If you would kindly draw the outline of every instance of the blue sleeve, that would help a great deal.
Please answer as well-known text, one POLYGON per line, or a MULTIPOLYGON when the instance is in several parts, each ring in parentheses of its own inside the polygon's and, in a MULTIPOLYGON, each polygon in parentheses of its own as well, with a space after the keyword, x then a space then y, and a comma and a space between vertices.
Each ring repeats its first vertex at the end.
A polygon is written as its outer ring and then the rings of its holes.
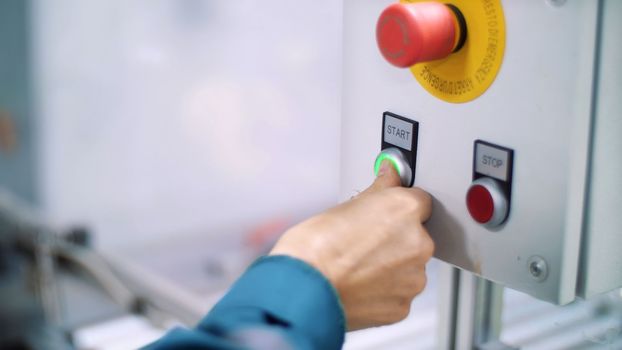
POLYGON ((344 340, 345 328, 344 314, 337 293, 327 279, 317 270, 301 260, 286 256, 269 256, 260 258, 237 280, 228 292, 205 317, 195 329, 175 329, 156 342, 146 348, 151 350, 176 349, 223 349, 280 350, 284 349, 333 350, 341 349, 344 340))

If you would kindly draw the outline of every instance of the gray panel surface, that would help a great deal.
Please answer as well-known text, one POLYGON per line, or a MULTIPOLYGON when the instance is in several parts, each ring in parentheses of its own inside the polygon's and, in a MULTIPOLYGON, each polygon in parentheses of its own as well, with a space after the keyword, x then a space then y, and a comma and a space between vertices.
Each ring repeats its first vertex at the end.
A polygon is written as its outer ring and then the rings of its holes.
POLYGON ((496 80, 485 94, 470 103, 452 104, 439 100, 425 91, 407 70, 397 69, 383 60, 375 44, 375 26, 378 14, 393 1, 361 0, 346 0, 344 11, 344 57, 341 198, 346 201, 353 194, 369 185, 373 179, 372 165, 377 154, 383 112, 387 110, 419 122, 417 185, 430 192, 434 199, 433 215, 427 226, 436 243, 436 257, 491 280, 551 302, 567 303, 575 297, 587 165, 593 64, 596 32, 597 1, 569 1, 560 6, 552 6, 546 1, 503 1, 506 23, 506 46, 504 62, 496 80), (465 194, 472 180, 473 142, 478 139, 513 149, 514 156, 511 212, 507 221, 500 229, 489 230, 474 222, 465 207, 465 194), (532 256, 540 256, 547 261, 548 278, 539 282, 530 275, 527 263, 532 256))
POLYGON ((622 13, 622 2, 617 0, 609 0, 603 2, 602 23, 602 30, 599 56, 598 83, 595 90, 595 102, 590 181, 584 238, 582 248, 582 260, 577 291, 579 296, 588 297, 622 286, 622 98, 622 69, 620 65, 622 61, 622 46, 620 42, 622 35, 622 25, 619 20, 622 13))

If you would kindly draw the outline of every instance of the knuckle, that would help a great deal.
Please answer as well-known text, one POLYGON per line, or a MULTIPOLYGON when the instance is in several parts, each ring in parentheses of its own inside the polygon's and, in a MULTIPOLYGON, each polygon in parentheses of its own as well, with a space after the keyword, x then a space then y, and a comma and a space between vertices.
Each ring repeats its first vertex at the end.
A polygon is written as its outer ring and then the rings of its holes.
POLYGON ((410 299, 413 299, 423 291, 427 282, 427 277, 426 279, 425 274, 418 274, 413 280, 407 292, 410 299))
POLYGON ((410 243, 410 248, 413 253, 413 257, 416 262, 421 263, 425 263, 430 260, 434 253, 435 247, 434 241, 431 238, 425 231, 425 230, 422 226, 415 234, 411 235, 410 243))
POLYGON ((421 252, 423 257, 426 262, 430 260, 434 253, 435 249, 435 244, 434 242, 429 235, 425 234, 422 238, 421 243, 421 252))
POLYGON ((393 188, 388 191, 388 193, 395 201, 399 202, 400 206, 404 207, 405 206, 412 205, 413 202, 415 202, 414 198, 409 191, 405 188, 400 187, 398 188, 393 188))
POLYGON ((415 187, 412 191, 413 197, 415 197, 418 205, 417 210, 418 217, 423 221, 427 221, 432 213, 432 209, 433 203, 432 196, 424 190, 415 187))
POLYGON ((422 292, 425 288, 427 284, 427 277, 425 273, 422 273, 419 279, 416 294, 414 295, 417 295, 422 292))
POLYGON ((422 202, 422 197, 417 192, 413 192, 411 188, 392 188, 385 191, 386 199, 389 204, 392 213, 401 217, 408 217, 414 220, 422 216, 421 214, 426 211, 425 201, 422 202))
POLYGON ((418 202, 425 206, 431 206, 432 204, 432 198, 430 194, 423 190, 419 188, 414 188, 413 191, 418 200, 418 202))
POLYGON ((411 191, 402 191, 402 199, 404 208, 411 214, 416 213, 420 208, 420 203, 417 197, 412 195, 411 191))
POLYGON ((408 317, 410 313, 410 300, 405 298, 404 299, 400 301, 400 304, 396 311, 394 315, 394 319, 391 321, 395 322, 393 323, 402 321, 408 317))
POLYGON ((390 203, 391 212, 401 216, 408 216, 414 218, 426 219, 431 205, 431 196, 422 190, 409 188, 397 187, 393 188, 389 188, 382 192, 385 197, 386 203, 390 203))

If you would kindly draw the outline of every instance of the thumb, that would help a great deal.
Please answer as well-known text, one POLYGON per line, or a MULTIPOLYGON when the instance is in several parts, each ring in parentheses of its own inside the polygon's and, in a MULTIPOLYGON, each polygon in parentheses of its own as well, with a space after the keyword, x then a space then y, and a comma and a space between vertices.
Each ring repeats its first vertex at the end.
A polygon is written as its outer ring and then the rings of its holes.
POLYGON ((375 180, 372 184, 365 192, 374 192, 393 187, 397 187, 401 186, 401 179, 394 165, 388 160, 381 161, 382 162, 375 180))

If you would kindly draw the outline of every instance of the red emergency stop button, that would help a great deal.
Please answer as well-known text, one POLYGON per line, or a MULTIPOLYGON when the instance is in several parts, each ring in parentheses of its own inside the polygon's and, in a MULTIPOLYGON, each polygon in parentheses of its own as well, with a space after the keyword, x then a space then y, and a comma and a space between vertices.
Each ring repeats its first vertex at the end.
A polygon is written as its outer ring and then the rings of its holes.
POLYGON ((381 52, 385 59, 395 66, 406 68, 420 62, 430 61, 443 58, 456 51, 463 45, 466 37, 466 25, 463 17, 458 9, 451 5, 447 5, 437 2, 420 2, 411 4, 395 3, 386 8, 381 14, 376 26, 376 39, 381 52))
POLYGON ((504 222, 508 213, 508 201, 501 187, 496 180, 488 177, 482 177, 474 181, 467 192, 466 199, 467 208, 472 218, 477 222, 491 228, 498 226, 504 222))

